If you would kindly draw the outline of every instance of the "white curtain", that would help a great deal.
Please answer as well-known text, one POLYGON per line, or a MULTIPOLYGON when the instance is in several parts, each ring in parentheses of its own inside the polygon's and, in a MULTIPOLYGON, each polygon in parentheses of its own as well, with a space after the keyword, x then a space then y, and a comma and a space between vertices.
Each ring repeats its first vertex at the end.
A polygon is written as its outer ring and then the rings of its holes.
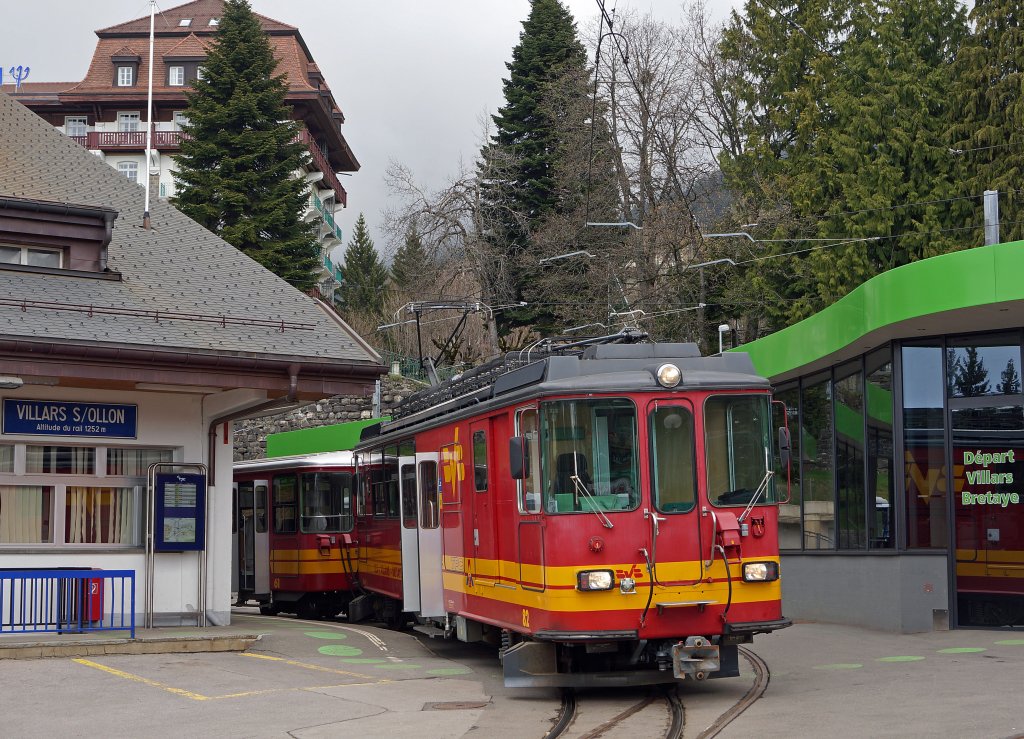
POLYGON ((0 472, 13 472, 14 447, 10 445, 0 445, 0 472))
POLYGON ((68 486, 67 491, 67 514, 69 522, 66 543, 134 544, 132 526, 135 496, 133 488, 93 488, 74 486, 68 486))
POLYGON ((44 523, 45 503, 44 488, 39 486, 0 486, 0 543, 42 543, 44 539, 44 523))

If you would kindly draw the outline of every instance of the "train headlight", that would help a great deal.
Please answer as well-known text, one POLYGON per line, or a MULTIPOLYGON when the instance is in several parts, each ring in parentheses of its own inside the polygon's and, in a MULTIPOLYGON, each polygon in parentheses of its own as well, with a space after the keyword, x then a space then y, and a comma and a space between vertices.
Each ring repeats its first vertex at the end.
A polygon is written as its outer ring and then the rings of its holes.
POLYGON ((779 567, 777 562, 750 562, 743 565, 743 580, 746 582, 768 582, 777 580, 779 577, 779 567))
POLYGON ((609 570, 591 570, 577 572, 577 588, 581 591, 593 591, 610 590, 615 584, 613 571, 609 570))
POLYGON ((667 388, 671 388, 677 386, 681 379, 681 372, 677 366, 673 364, 668 363, 660 366, 657 371, 657 379, 660 384, 667 388))

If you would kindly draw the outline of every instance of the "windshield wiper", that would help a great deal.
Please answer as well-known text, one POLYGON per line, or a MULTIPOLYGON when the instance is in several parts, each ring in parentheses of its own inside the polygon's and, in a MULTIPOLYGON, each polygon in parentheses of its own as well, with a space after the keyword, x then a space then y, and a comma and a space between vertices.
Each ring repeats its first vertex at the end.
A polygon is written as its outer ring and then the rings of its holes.
POLYGON ((601 521, 603 526, 610 529, 613 528, 613 524, 603 511, 599 507, 596 498, 587 490, 585 485, 577 475, 570 475, 570 479, 572 480, 577 491, 577 497, 581 495, 591 502, 593 511, 601 521))
POLYGON ((737 520, 738 523, 743 523, 762 494, 766 492, 768 484, 775 472, 769 468, 768 461, 768 449, 765 448, 766 473, 746 507, 737 520))

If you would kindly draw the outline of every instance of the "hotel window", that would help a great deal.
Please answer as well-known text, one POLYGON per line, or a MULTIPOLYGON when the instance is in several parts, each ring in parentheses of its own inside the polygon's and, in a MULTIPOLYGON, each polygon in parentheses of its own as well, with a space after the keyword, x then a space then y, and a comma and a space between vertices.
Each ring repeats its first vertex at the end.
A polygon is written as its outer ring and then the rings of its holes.
POLYGON ((138 131, 140 126, 140 113, 136 111, 130 112, 119 112, 117 117, 118 131, 123 132, 129 132, 138 131))
POLYGON ((173 111, 173 122, 177 130, 181 130, 183 127, 188 125, 190 121, 187 115, 184 111, 173 111))
POLYGON ((68 137, 80 136, 86 136, 87 132, 87 117, 81 116, 65 116, 65 132, 68 137))
POLYGON ((23 247, 14 245, 0 245, 0 264, 15 264, 39 267, 60 268, 62 264, 62 250, 52 249, 23 247))
POLYGON ((138 182, 138 162, 118 162, 118 171, 128 179, 133 182, 138 182))
POLYGON ((177 65, 168 67, 168 84, 171 86, 183 86, 185 82, 185 70, 184 66, 177 65))
POLYGON ((130 65, 119 65, 117 72, 117 86, 122 87, 129 87, 134 85, 134 67, 130 65))

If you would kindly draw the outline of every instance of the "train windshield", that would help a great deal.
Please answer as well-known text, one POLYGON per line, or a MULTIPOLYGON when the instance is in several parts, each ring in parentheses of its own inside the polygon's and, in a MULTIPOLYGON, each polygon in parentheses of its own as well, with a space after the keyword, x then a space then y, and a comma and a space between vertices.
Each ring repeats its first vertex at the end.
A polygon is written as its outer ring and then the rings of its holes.
POLYGON ((353 525, 352 506, 353 488, 353 477, 351 473, 319 472, 302 474, 302 491, 300 525, 301 531, 305 533, 340 532, 352 531, 353 525))
POLYGON ((771 420, 769 398, 764 395, 722 395, 709 397, 705 404, 705 449, 708 483, 708 496, 712 504, 723 506, 746 506, 756 498, 758 504, 775 502, 774 484, 769 471, 771 444, 771 420))
POLYGON ((606 398, 547 402, 540 405, 541 467, 544 496, 544 510, 549 513, 565 513, 585 511, 618 511, 635 509, 639 503, 639 484, 637 453, 637 416, 634 404, 627 399, 606 398))

